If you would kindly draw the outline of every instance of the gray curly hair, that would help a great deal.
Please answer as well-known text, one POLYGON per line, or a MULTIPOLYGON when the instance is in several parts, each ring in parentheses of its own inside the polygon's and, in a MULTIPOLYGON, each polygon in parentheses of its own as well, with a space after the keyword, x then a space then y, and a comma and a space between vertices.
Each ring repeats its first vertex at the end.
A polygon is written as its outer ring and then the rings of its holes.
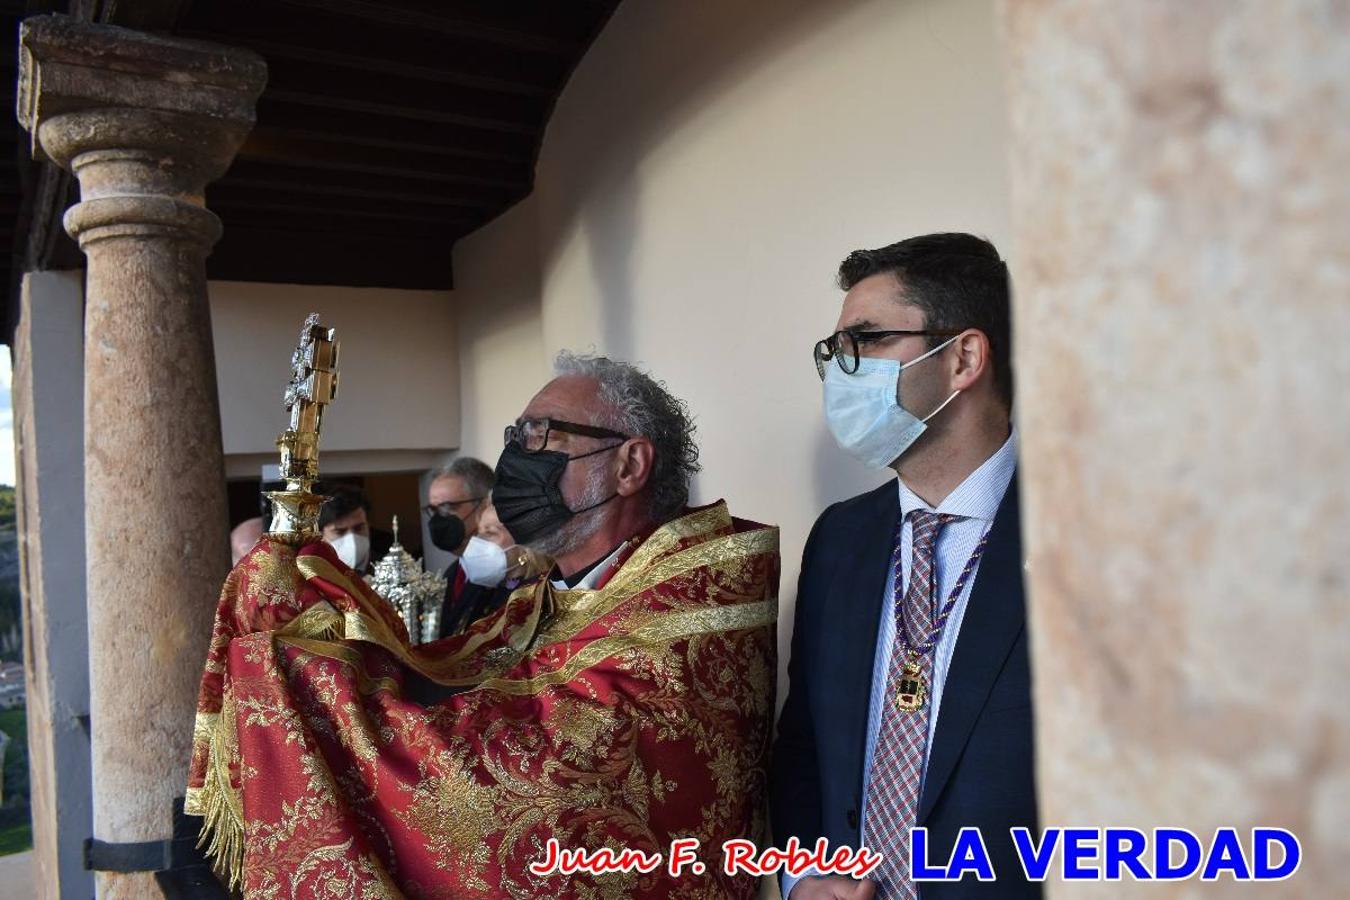
POLYGON ((613 429, 633 437, 643 437, 652 442, 655 451, 652 472, 647 483, 650 494, 650 514, 654 521, 661 522, 681 511, 688 503, 691 477, 700 470, 698 446, 694 439, 695 426, 685 403, 668 392, 665 385, 632 364, 597 355, 577 354, 564 350, 558 354, 554 364, 557 375, 578 375, 592 378, 598 383, 605 408, 592 412, 590 424, 613 429))

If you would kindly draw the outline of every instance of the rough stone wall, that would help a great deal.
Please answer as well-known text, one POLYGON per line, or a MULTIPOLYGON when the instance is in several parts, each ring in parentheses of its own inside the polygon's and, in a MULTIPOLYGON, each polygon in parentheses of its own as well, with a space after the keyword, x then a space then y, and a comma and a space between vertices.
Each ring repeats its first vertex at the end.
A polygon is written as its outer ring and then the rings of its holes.
MULTIPOLYGON (((1284 825, 1303 839, 1304 869, 1277 889, 1280 897, 1350 896, 1350 703, 1350 400, 1350 4, 1333 0, 1146 0, 1003 0, 1012 144, 1018 415, 1022 440, 1043 822, 1056 824, 1179 825, 1208 836, 1216 826, 1284 825)), ((1156 885, 1056 886, 1052 896, 1156 896, 1156 885)), ((1168 897, 1251 895, 1251 888, 1225 882, 1172 885, 1168 897)))

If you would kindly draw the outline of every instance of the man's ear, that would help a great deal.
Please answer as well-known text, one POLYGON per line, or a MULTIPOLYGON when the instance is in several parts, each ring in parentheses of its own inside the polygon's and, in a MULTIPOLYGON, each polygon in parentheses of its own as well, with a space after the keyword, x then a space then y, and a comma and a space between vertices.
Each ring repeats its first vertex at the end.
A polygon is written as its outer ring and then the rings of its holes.
POLYGON ((987 336, 977 329, 968 329, 957 337, 953 345, 955 351, 951 386, 953 390, 968 390, 977 383, 990 366, 991 360, 991 350, 987 336))
POLYGON ((616 490, 620 496, 632 496, 641 491, 650 477, 654 460, 654 447, 649 439, 639 437, 627 440, 616 450, 617 482, 616 490))

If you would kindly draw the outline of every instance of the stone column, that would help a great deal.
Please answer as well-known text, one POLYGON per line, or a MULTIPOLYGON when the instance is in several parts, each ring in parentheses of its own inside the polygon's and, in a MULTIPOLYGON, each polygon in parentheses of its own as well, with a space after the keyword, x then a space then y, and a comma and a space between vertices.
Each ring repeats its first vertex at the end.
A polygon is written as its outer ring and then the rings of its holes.
MULTIPOLYGON (((1003 0, 1012 142, 1017 402, 1022 444, 1042 816, 1043 823, 1189 827, 1207 841, 1218 825, 1291 827, 1303 841, 1303 867, 1292 880, 1266 890, 1229 881, 1175 888, 1186 896, 1350 897, 1350 651, 1350 300, 1350 7, 1336 0, 1139 0, 1003 0)), ((1157 886, 1130 883, 1054 886, 1051 896, 1152 897, 1157 886)))
MULTIPOLYGON (((33 151, 72 171, 80 182, 81 202, 69 210, 64 223, 87 257, 85 332, 85 477, 94 837, 115 844, 159 840, 171 837, 171 800, 183 794, 198 681, 219 588, 228 567, 226 510, 219 416, 204 261, 222 226, 203 204, 204 186, 224 172, 253 123, 253 105, 265 82, 265 64, 250 53, 45 15, 24 21, 20 36, 19 118, 33 137, 33 151)), ((156 893, 151 874, 97 875, 100 897, 142 897, 156 893)))

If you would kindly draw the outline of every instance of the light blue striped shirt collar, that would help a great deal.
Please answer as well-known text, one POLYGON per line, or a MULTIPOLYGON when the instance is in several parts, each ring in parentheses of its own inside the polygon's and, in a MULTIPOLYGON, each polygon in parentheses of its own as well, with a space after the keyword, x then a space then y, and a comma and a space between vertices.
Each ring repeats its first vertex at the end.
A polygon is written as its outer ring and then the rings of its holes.
POLYGON ((1008 438, 1000 448, 974 471, 934 508, 912 491, 901 478, 897 478, 901 513, 905 516, 917 509, 981 520, 989 523, 993 522, 1016 467, 1017 430, 1014 424, 1008 438))

